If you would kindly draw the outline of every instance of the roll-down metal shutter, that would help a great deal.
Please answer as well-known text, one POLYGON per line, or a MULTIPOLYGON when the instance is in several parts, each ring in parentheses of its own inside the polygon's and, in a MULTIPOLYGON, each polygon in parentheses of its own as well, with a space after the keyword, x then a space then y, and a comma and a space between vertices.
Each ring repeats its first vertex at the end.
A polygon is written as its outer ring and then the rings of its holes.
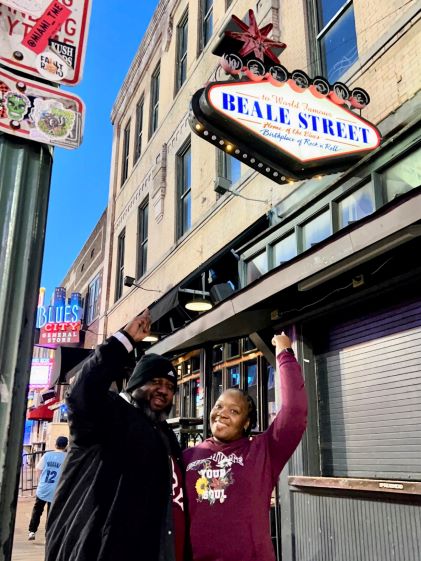
POLYGON ((375 312, 335 325, 329 329, 327 351, 316 356, 318 380, 322 474, 326 476, 394 478, 421 480, 421 301, 417 301, 375 312))

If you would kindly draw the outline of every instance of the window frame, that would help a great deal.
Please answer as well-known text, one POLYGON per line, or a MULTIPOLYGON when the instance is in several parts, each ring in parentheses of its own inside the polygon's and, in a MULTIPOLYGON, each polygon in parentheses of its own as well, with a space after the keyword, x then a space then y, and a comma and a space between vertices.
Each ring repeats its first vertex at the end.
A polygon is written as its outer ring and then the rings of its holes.
POLYGON ((236 158, 227 152, 217 147, 217 174, 231 182, 231 185, 234 185, 241 180, 242 174, 241 162, 236 158), (232 167, 232 163, 237 163, 239 166, 239 176, 233 181, 232 167))
POLYGON ((184 201, 188 196, 190 200, 190 210, 192 201, 191 194, 192 190, 191 179, 191 173, 192 169, 191 162, 191 139, 189 138, 177 153, 176 158, 177 176, 176 174, 177 188, 177 217, 176 221, 177 235, 177 239, 181 238, 184 235, 191 230, 192 222, 191 209, 190 211, 189 224, 188 228, 184 229, 184 201), (190 184, 186 189, 185 182, 185 167, 184 165, 185 157, 188 152, 190 152, 190 184))
POLYGON ((94 322, 97 318, 99 314, 99 307, 97 306, 100 292, 100 275, 98 275, 88 284, 88 293, 86 299, 86 309, 85 322, 88 326, 94 322), (92 293, 94 295, 93 300, 91 297, 92 293))
POLYGON ((147 197, 138 208, 138 221, 137 266, 137 278, 139 278, 145 274, 147 270, 148 235, 149 221, 149 197, 147 197))
POLYGON ((158 62, 151 76, 150 93, 150 110, 149 133, 149 140, 158 128, 159 118, 160 77, 160 62, 158 62))
POLYGON ((213 34, 214 29, 213 22, 213 0, 211 0, 211 6, 205 14, 205 6, 207 0, 200 0, 199 28, 199 44, 198 55, 202 52, 210 41, 213 34), (210 34, 207 40, 205 42, 206 34, 206 27, 210 19, 212 21, 210 34))
POLYGON ((123 136, 122 157, 121 180, 121 186, 123 186, 127 179, 129 174, 130 145, 130 138, 131 120, 129 120, 124 128, 123 136))
POLYGON ((144 113, 144 95, 142 95, 139 100, 136 106, 136 112, 135 145, 134 156, 133 163, 136 164, 140 157, 142 152, 143 125, 144 113))
POLYGON ((189 20, 188 15, 188 9, 186 9, 177 26, 176 44, 175 85, 175 95, 177 94, 187 79, 187 68, 188 46, 188 24, 189 20), (185 36, 185 52, 180 51, 183 44, 184 34, 185 36), (183 76, 183 69, 184 71, 184 79, 183 76))
POLYGON ((116 271, 116 279, 114 301, 118 301, 121 297, 123 292, 124 280, 124 266, 125 248, 125 244, 126 230, 124 227, 118 236, 117 243, 117 248, 116 271))
MULTIPOLYGON (((343 4, 335 13, 324 25, 321 21, 321 2, 324 0, 307 0, 308 7, 307 12, 309 24, 309 29, 313 30, 310 36, 310 43, 309 47, 310 53, 315 52, 315 56, 310 54, 312 70, 312 74, 321 74, 327 78, 329 72, 326 61, 323 54, 322 41, 337 24, 349 9, 354 9, 354 0, 344 0, 343 4), (312 48, 314 43, 316 44, 316 49, 312 48)), ((356 27, 355 34, 356 38, 355 45, 357 52, 356 58, 333 82, 340 80, 346 71, 359 59, 358 50, 356 27)), ((354 22, 355 25, 355 17, 354 22)))

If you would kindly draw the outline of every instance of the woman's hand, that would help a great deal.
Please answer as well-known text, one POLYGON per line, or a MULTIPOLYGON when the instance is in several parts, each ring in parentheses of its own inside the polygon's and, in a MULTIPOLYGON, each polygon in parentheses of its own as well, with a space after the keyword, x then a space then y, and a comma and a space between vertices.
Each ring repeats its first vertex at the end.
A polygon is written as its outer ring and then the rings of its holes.
POLYGON ((141 314, 137 316, 126 325, 124 329, 133 339, 136 342, 142 341, 146 336, 150 334, 151 320, 149 309, 147 309, 141 314))
POLYGON ((291 341, 289 337, 283 332, 280 334, 275 334, 272 339, 272 343, 276 348, 276 355, 277 355, 284 350, 288 348, 291 348, 291 341))

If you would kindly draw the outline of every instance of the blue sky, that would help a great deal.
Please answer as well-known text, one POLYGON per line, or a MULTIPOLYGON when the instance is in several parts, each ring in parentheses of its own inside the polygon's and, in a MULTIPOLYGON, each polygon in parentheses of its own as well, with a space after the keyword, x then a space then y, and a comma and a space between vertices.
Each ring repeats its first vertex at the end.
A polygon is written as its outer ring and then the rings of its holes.
POLYGON ((80 148, 71 151, 59 148, 55 149, 41 284, 46 290, 46 300, 50 299, 55 287, 59 285, 95 226, 107 204, 108 195, 112 131, 110 116, 113 103, 158 2, 157 0, 132 0, 128 2, 109 0, 93 0, 83 79, 78 86, 68 89, 82 98, 86 106, 86 117, 83 142, 80 148))

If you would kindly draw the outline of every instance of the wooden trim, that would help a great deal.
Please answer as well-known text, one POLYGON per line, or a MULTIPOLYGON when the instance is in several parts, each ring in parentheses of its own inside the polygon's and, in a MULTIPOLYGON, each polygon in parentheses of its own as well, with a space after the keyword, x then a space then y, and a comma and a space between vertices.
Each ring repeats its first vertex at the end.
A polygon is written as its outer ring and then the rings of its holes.
POLYGON ((334 489, 356 491, 362 491, 401 494, 421 495, 421 482, 393 480, 375 479, 343 478, 321 477, 295 476, 288 476, 288 483, 290 486, 322 489, 334 489))

